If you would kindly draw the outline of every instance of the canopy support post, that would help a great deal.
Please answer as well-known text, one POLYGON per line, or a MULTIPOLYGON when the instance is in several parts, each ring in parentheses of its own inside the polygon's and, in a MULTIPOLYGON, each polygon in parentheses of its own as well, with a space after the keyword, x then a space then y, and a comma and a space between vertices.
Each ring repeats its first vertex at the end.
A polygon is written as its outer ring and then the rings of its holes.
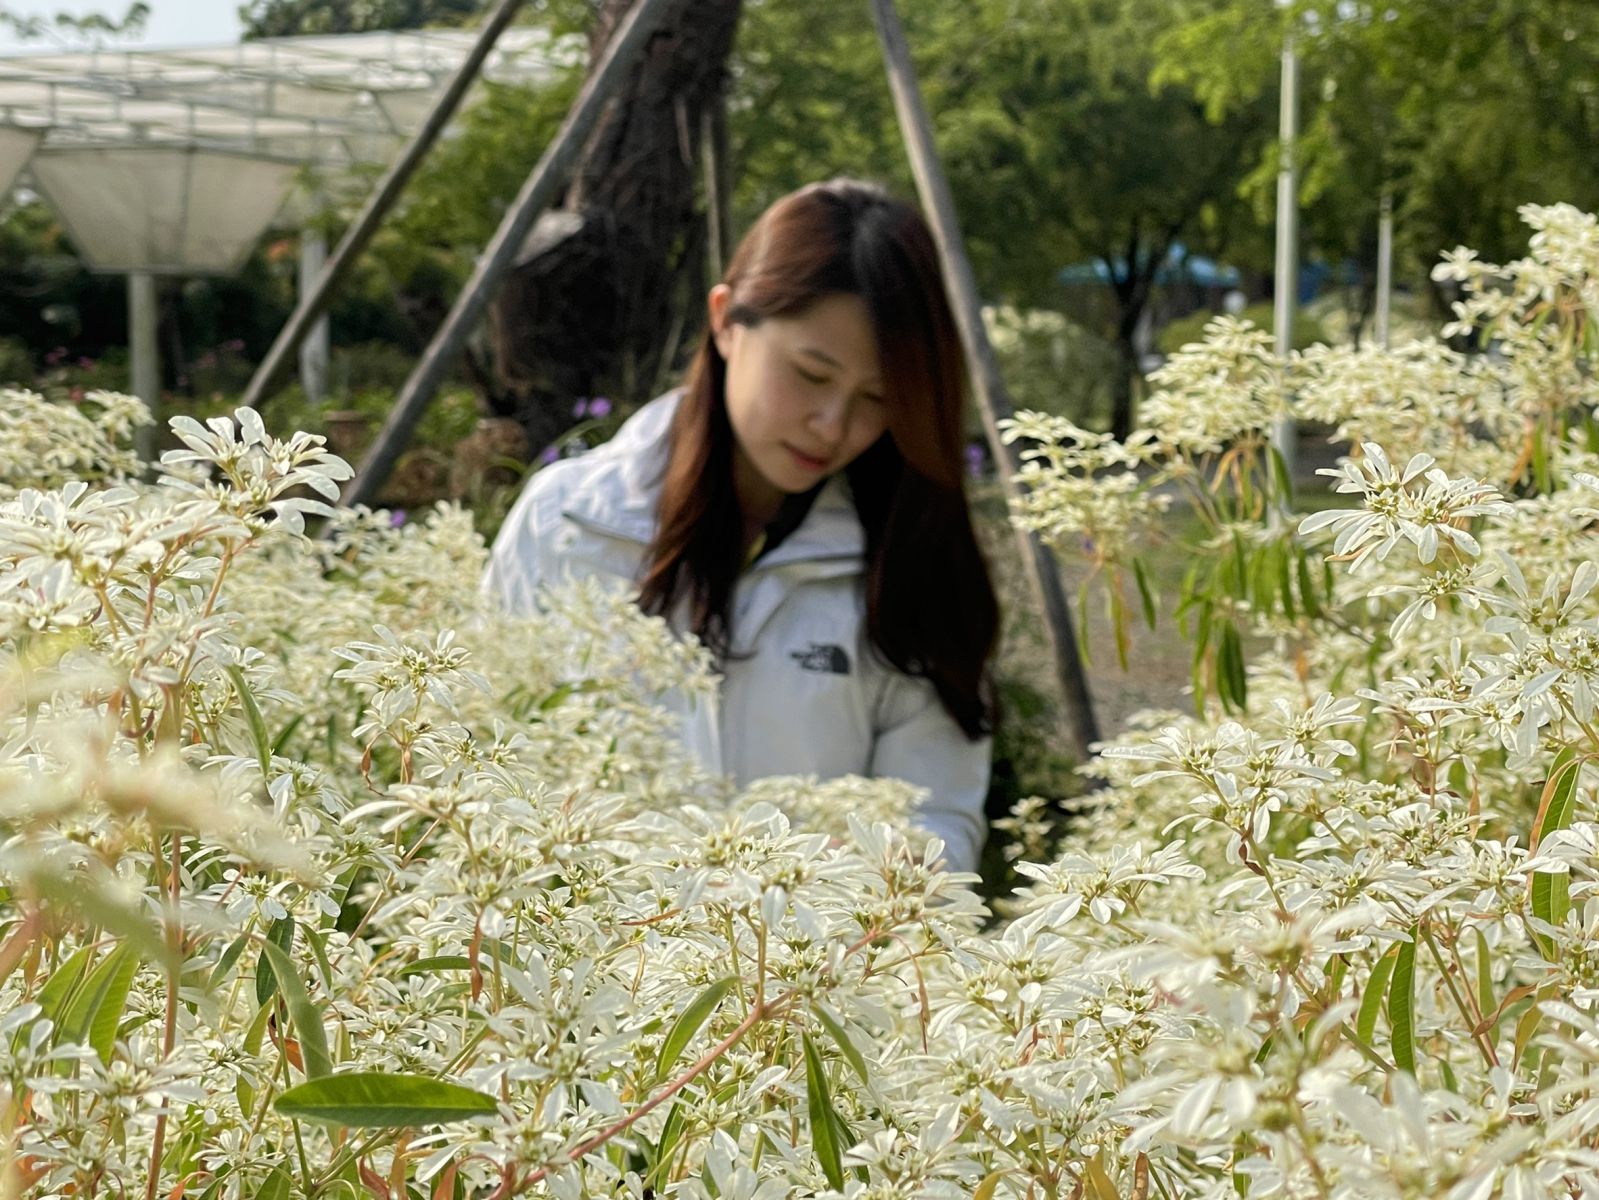
MULTIPOLYGON (((300 381, 308 400, 314 406, 320 406, 327 394, 330 353, 329 317, 324 312, 310 329, 299 349, 300 381)), ((323 231, 307 226, 300 235, 299 295, 302 299, 312 293, 325 264, 327 255, 327 239, 323 231)))
POLYGON ((161 368, 157 335, 159 314, 154 274, 147 272, 131 272, 127 280, 127 289, 131 378, 130 385, 132 393, 144 402, 158 424, 139 428, 135 436, 135 447, 140 459, 149 465, 155 462, 160 419, 160 382, 161 368))
MULTIPOLYGON (((984 325, 977 286, 957 220, 952 196, 936 148, 931 125, 893 0, 872 0, 872 9, 902 135, 923 207, 931 223, 969 367, 983 426, 1009 502, 1019 493, 1013 478, 1019 466, 1014 450, 1001 439, 998 424, 1014 410, 984 325)), ((1091 758, 1091 745, 1100 735, 1078 652, 1068 602, 1053 555, 1037 535, 1018 531, 1018 540, 1034 598, 1040 609, 1053 657, 1066 731, 1073 750, 1083 762, 1091 758)))

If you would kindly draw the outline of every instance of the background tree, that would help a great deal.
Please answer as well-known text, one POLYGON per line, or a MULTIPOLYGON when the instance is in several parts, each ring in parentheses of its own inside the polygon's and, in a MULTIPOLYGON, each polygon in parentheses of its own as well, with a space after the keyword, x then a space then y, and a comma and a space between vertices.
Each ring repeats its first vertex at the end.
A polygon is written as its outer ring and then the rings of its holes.
POLYGON ((238 9, 246 39, 319 34, 338 34, 459 25, 474 21, 483 7, 480 0, 251 0, 238 9))
MULTIPOLYGON (((1586 0, 1412 0, 1400 5, 1362 0, 1301 0, 1281 11, 1272 0, 1226 0, 1175 25, 1159 40, 1157 77, 1190 87, 1205 100, 1213 120, 1277 97, 1277 60, 1285 30, 1292 25, 1302 65, 1301 203, 1306 244, 1355 262, 1366 278, 1360 306, 1369 311, 1380 196, 1389 189, 1396 204, 1396 252, 1414 276, 1423 276, 1440 250, 1465 243, 1494 258, 1512 256, 1525 235, 1516 211, 1521 204, 1566 201, 1590 210, 1599 205, 1599 85, 1599 7, 1586 0)), ((1274 200, 1276 160, 1272 153, 1243 184, 1261 218, 1267 218, 1274 200)))

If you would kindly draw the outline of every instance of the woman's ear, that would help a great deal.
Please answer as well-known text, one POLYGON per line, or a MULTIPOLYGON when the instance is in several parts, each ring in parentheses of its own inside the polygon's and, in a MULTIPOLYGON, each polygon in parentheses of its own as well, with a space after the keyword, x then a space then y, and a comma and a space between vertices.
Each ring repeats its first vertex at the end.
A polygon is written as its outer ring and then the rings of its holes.
POLYGON ((718 351, 724 359, 729 358, 732 336, 732 323, 727 319, 731 303, 732 289, 726 284, 718 284, 710 289, 707 299, 707 307, 709 326, 718 351))

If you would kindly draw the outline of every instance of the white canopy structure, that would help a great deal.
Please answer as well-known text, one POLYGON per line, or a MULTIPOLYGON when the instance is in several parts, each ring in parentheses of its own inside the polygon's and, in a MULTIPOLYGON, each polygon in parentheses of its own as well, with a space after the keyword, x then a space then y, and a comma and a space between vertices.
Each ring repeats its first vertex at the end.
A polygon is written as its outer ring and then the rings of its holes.
MULTIPOLYGON (((129 274, 134 393, 153 403, 156 392, 152 302, 154 274, 231 273, 279 212, 305 170, 334 181, 359 164, 386 164, 424 122, 436 98, 478 41, 474 30, 451 30, 280 38, 224 46, 25 53, 0 57, 0 197, 22 176, 56 211, 91 270, 129 274)), ((541 82, 572 54, 541 29, 515 28, 500 34, 481 74, 497 82, 541 82)), ((303 361, 326 364, 326 326, 303 361)), ((306 264, 320 263, 320 236, 307 232, 306 264)), ((321 380, 306 379, 308 390, 318 394, 321 380)))

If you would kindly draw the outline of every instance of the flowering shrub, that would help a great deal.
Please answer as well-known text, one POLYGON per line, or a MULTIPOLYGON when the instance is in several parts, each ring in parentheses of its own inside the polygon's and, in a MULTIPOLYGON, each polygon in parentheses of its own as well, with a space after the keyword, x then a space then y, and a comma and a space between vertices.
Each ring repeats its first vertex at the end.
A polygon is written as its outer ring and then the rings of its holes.
POLYGON ((710 685, 706 660, 620 598, 592 587, 550 596, 547 612, 512 621, 478 600, 482 547, 457 509, 393 526, 385 513, 325 511, 347 469, 310 436, 274 440, 248 410, 201 425, 180 419, 158 484, 58 482, 49 463, 18 458, 0 517, 0 1130, 4 1194, 253 1197, 715 1196, 1513 1197, 1595 1195, 1598 834, 1591 779, 1596 613, 1590 422, 1599 237, 1591 217, 1538 209, 1532 258, 1493 270, 1453 256, 1468 288, 1459 319, 1495 353, 1471 358, 1439 346, 1274 363, 1252 331, 1232 324, 1172 363, 1148 430, 1121 448, 1029 416, 1031 502, 1019 516, 1078 546, 1090 526, 1101 567, 1128 573, 1173 481, 1216 517, 1190 596, 1240 647, 1203 657, 1198 712, 1163 716, 1104 749, 1101 806, 1054 857, 1018 865, 1029 881, 997 922, 902 829, 912 796, 895 782, 768 780, 739 795, 686 763, 652 696, 710 685), (1263 432, 1285 404, 1317 405, 1360 443, 1337 480, 1363 503, 1290 528, 1263 432), (1269 637, 1274 651, 1245 666, 1241 644, 1269 637), (1121 481, 1103 496, 1082 486, 1082 471, 1121 481), (306 516, 328 519, 323 539, 301 534, 306 516))

